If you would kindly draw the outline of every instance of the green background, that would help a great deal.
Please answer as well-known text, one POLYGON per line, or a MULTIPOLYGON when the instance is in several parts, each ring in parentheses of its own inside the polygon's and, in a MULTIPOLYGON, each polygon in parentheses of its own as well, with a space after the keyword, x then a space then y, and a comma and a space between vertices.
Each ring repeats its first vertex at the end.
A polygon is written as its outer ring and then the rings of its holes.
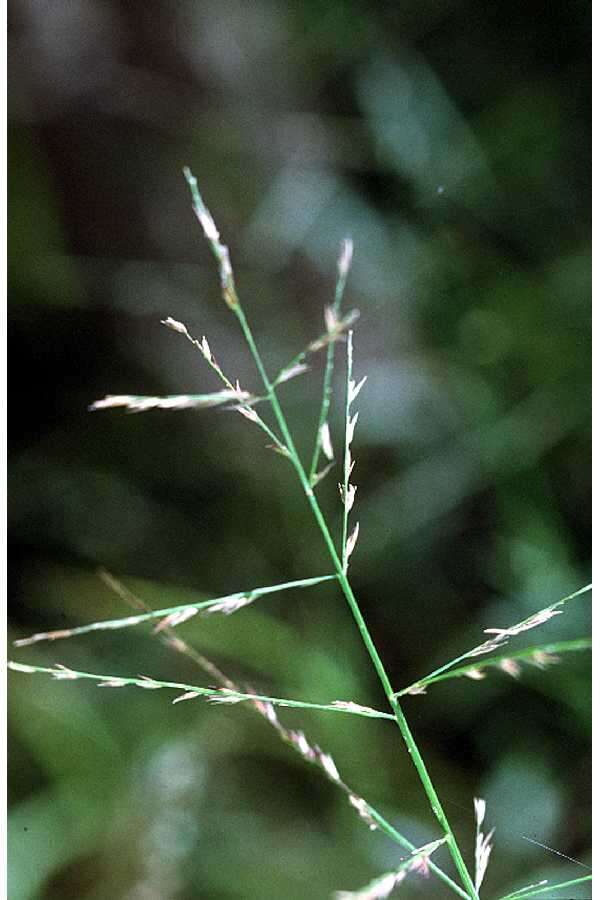
MULTIPOLYGON (((339 243, 349 233, 356 245, 345 305, 362 311, 355 332, 355 376, 366 374, 354 447, 360 539, 350 566, 353 584, 391 679, 399 689, 482 640, 483 628, 511 625, 589 581, 589 294, 589 4, 442 2, 74 2, 12 4, 9 19, 9 334, 12 386, 9 490, 10 638, 129 613, 95 575, 103 565, 155 607, 329 572, 327 556, 291 469, 243 418, 224 412, 88 413, 87 405, 106 394, 160 394, 216 391, 220 386, 192 346, 159 324, 169 314, 208 340, 223 369, 250 391, 260 386, 234 318, 222 302, 213 260, 194 219, 181 167, 190 164, 231 252, 245 309, 272 374, 323 330, 323 307, 332 300, 339 243)), ((339 791, 290 750, 250 708, 171 703, 167 692, 98 690, 95 685, 11 673, 9 680, 9 895, 12 900, 228 900, 325 898, 338 888, 356 889, 400 862, 397 846, 362 823, 339 791)), ((496 840, 483 895, 490 897, 536 880, 578 878, 589 864, 589 654, 584 651, 543 672, 528 667, 518 682, 496 671, 483 682, 451 681, 406 701, 405 710, 466 856, 471 858, 474 835, 472 796, 485 797, 496 840), (523 834, 580 861, 574 864, 525 840, 523 834)), ((384 709, 385 703, 341 593, 330 584, 266 597, 230 618, 197 618, 180 627, 180 634, 237 680, 263 692, 321 702, 345 698, 384 709)), ((414 771, 393 724, 320 713, 282 711, 280 719, 332 754, 344 779, 418 845, 439 836, 414 771)), ((142 628, 10 651, 20 662, 204 684, 207 677, 142 628)), ((280 390, 303 454, 309 454, 318 410, 323 359, 315 357, 310 372, 280 390)), ((518 645, 587 636, 590 604, 588 594, 518 645)), ((405 897, 452 897, 437 880, 412 877, 401 886, 405 897)), ((338 349, 332 434, 341 459, 343 352, 338 349)), ((334 530, 341 519, 335 472, 318 489, 334 530)), ((589 897, 587 885, 561 896, 589 897)), ((444 849, 435 860, 451 868, 444 849)))

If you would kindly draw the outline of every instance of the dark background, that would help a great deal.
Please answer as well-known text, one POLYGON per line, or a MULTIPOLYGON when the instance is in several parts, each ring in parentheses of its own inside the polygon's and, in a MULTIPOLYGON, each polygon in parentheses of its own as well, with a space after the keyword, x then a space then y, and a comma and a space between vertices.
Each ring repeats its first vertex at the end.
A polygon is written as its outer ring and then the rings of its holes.
MULTIPOLYGON (((355 374, 367 374, 354 446, 361 536, 351 564, 353 583, 393 683, 400 688, 480 641, 485 627, 510 625, 589 581, 589 308, 590 278, 589 3, 457 2, 101 2, 13 2, 9 15, 9 339, 11 371, 9 508, 10 638, 129 613, 95 574, 103 565, 155 607, 328 572, 331 567, 292 471, 243 418, 224 412, 87 413, 88 403, 109 393, 161 394, 214 391, 220 386, 192 346, 159 324, 169 314, 208 340, 224 369, 251 391, 259 384, 234 318, 221 301, 213 260, 194 219, 181 167, 190 164, 231 251, 242 299, 271 373, 322 331, 323 306, 332 300, 339 241, 351 233, 356 251, 345 304, 362 310, 355 334, 355 374)), ((171 703, 166 691, 98 691, 94 684, 10 675, 10 900, 156 900, 327 897, 335 888, 357 888, 399 863, 398 847, 360 822, 342 794, 299 758, 248 708, 171 703)), ((523 834, 589 864, 589 656, 584 651, 541 673, 530 666, 517 681, 495 671, 484 682, 450 681, 406 702, 406 711, 464 851, 471 858, 474 794, 488 800, 488 824, 497 826, 485 897, 538 880, 577 878, 587 870, 524 840, 523 834)), ((227 619, 194 619, 179 632, 227 672, 263 691, 321 702, 343 698, 384 708, 384 700, 343 599, 333 585, 270 596, 227 619)), ((283 710, 280 718, 332 753, 344 778, 418 845, 437 836, 427 803, 395 729, 389 723, 283 710)), ((208 684, 207 677, 140 628, 10 651, 18 661, 208 684)), ((304 454, 309 452, 319 403, 322 357, 308 374, 280 389, 304 454)), ((588 594, 519 645, 586 636, 588 594)), ((451 897, 440 882, 413 877, 402 886, 406 897, 451 897)), ((318 489, 334 527, 340 515, 335 473, 318 489)), ((343 423, 338 402, 331 426, 339 449, 343 423)), ((560 896, 588 897, 586 885, 560 896)))

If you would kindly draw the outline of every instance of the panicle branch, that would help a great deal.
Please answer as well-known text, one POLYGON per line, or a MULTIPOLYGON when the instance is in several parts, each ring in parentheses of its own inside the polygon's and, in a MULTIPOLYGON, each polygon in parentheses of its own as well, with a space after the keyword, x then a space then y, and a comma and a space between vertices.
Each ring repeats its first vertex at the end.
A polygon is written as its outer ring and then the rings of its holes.
POLYGON ((137 615, 95 622, 87 625, 55 631, 37 633, 30 637, 17 640, 14 645, 20 647, 43 641, 53 641, 59 639, 68 638, 94 631, 116 630, 134 626, 158 618, 162 620, 155 629, 158 631, 181 624, 202 610, 203 614, 221 613, 228 615, 233 613, 263 596, 277 592, 297 588, 306 588, 335 579, 336 575, 326 575, 257 588, 212 599, 141 613, 137 615))
POLYGON ((395 696, 424 693, 426 687, 430 684, 453 677, 467 676, 475 680, 480 680, 485 677, 482 671, 486 667, 497 666, 515 678, 520 672, 517 660, 522 659, 541 668, 559 661, 551 656, 555 652, 566 652, 588 648, 591 644, 584 639, 530 648, 488 660, 455 668, 460 662, 489 654, 506 645, 510 638, 543 624, 564 611, 559 607, 591 590, 591 583, 579 590, 540 610, 512 626, 504 628, 488 628, 483 632, 494 636, 450 661, 401 691, 397 692, 395 696))

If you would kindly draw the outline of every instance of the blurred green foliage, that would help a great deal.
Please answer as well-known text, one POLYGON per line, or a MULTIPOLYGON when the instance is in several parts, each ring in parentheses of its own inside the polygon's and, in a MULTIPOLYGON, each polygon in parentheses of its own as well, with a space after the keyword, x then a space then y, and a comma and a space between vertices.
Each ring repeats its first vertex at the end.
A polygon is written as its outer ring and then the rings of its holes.
MULTIPOLYGON (((76 0, 65 5, 15 2, 10 12, 10 337, 12 378, 9 535, 11 556, 9 637, 129 613, 94 574, 103 565, 155 607, 328 572, 327 557, 293 474, 245 420, 222 412, 87 413, 87 405, 103 395, 202 392, 219 388, 193 347, 158 324, 169 314, 207 338, 222 367, 251 391, 259 384, 233 318, 220 300, 215 268, 191 212, 181 167, 190 164, 231 251, 241 296, 273 373, 322 330, 322 306, 332 301, 338 243, 350 233, 356 245, 346 304, 362 310, 355 336, 355 373, 367 376, 354 445, 361 537, 351 565, 356 591, 390 675, 399 689, 480 641, 483 628, 510 625, 589 581, 589 4, 406 2, 101 3, 76 0)), ((365 826, 335 789, 246 708, 170 703, 161 691, 115 690, 10 674, 10 900, 237 900, 326 897, 336 888, 357 888, 398 863, 398 847, 365 826)), ((496 845, 485 884, 490 897, 543 878, 574 878, 586 871, 522 838, 534 838, 587 865, 589 861, 589 660, 583 652, 546 671, 444 683, 406 701, 407 714, 467 857, 474 838, 472 796, 485 796, 496 845)), ((342 597, 331 584, 270 597, 226 619, 193 619, 180 633, 233 677, 262 691, 320 702, 343 698, 383 708, 381 694, 342 597)), ((280 717, 332 754, 344 779, 418 845, 438 836, 428 808, 393 725, 289 710, 280 717)), ((205 675, 142 629, 10 652, 22 662, 206 684, 205 675)), ((318 412, 321 359, 310 373, 280 389, 303 450, 309 452, 318 412)), ((530 638, 548 641, 587 635, 589 600, 583 597, 530 638)), ((451 896, 438 882, 409 879, 402 885, 406 897, 451 896)), ((331 521, 341 518, 334 475, 318 489, 331 521)), ((343 415, 338 404, 331 430, 340 447, 343 415)), ((585 884, 568 897, 589 897, 585 884)))

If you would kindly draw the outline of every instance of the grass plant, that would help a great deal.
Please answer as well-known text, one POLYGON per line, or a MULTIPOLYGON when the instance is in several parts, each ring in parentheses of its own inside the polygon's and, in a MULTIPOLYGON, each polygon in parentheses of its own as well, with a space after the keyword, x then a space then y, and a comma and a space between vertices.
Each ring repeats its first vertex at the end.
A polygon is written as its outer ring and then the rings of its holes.
MULTIPOLYGON (((190 658, 217 687, 166 681, 151 677, 83 672, 60 665, 46 667, 20 662, 8 663, 13 670, 23 673, 45 673, 59 680, 91 679, 103 687, 176 691, 173 703, 201 699, 213 703, 247 705, 264 719, 290 747, 347 795, 351 807, 372 830, 380 830, 404 851, 398 867, 358 889, 337 891, 336 898, 386 898, 410 875, 431 875, 466 900, 478 900, 492 849, 493 830, 484 833, 485 801, 475 797, 475 865, 471 871, 402 707, 402 698, 408 694, 423 694, 439 681, 462 677, 479 680, 494 668, 514 677, 525 663, 544 668, 559 661, 559 655, 590 648, 588 638, 540 644, 511 652, 506 648, 512 637, 539 626, 563 612, 566 605, 590 591, 590 584, 512 626, 487 629, 485 641, 402 689, 392 684, 351 584, 351 558, 359 538, 359 520, 352 520, 358 487, 353 483, 352 443, 358 419, 357 400, 367 378, 354 380, 353 326, 358 318, 357 311, 342 314, 344 291, 352 260, 352 243, 348 238, 342 242, 333 304, 325 310, 325 331, 271 378, 267 372, 237 290, 229 252, 199 192, 196 178, 185 168, 194 211, 217 262, 223 300, 236 318, 262 381, 263 394, 251 394, 225 372, 213 354, 206 337, 194 338, 185 324, 167 316, 162 324, 193 344, 224 387, 210 394, 151 397, 112 394, 92 404, 91 410, 122 408, 132 412, 224 406, 240 414, 269 438, 268 448, 285 457, 300 485, 329 554, 331 572, 279 584, 246 589, 210 600, 153 610, 106 571, 100 574, 106 584, 136 611, 131 615, 60 630, 41 632, 15 642, 20 648, 42 641, 55 641, 96 631, 124 629, 146 623, 154 624, 154 633, 174 651, 190 658), (387 710, 372 709, 349 699, 320 703, 270 696, 243 688, 179 636, 179 627, 196 615, 231 614, 269 594, 281 591, 306 589, 326 581, 336 582, 359 631, 368 657, 382 687, 387 710), (387 720, 394 723, 412 761, 440 833, 436 840, 419 847, 392 825, 378 810, 343 780, 331 755, 309 741, 303 732, 286 728, 277 717, 279 707, 387 720), (307 371, 307 359, 325 349, 326 355, 321 401, 308 465, 301 459, 279 396, 279 386, 307 371), (346 344, 345 426, 340 491, 342 510, 339 535, 326 520, 315 489, 336 466, 329 425, 336 344, 346 344), (455 870, 450 874, 435 864, 434 853, 442 845, 447 846, 455 870), (271 412, 275 425, 268 424, 264 409, 271 412)), ((541 883, 529 885, 495 900, 524 900, 529 897, 555 895, 556 891, 591 880, 589 876, 552 885, 541 883)))

